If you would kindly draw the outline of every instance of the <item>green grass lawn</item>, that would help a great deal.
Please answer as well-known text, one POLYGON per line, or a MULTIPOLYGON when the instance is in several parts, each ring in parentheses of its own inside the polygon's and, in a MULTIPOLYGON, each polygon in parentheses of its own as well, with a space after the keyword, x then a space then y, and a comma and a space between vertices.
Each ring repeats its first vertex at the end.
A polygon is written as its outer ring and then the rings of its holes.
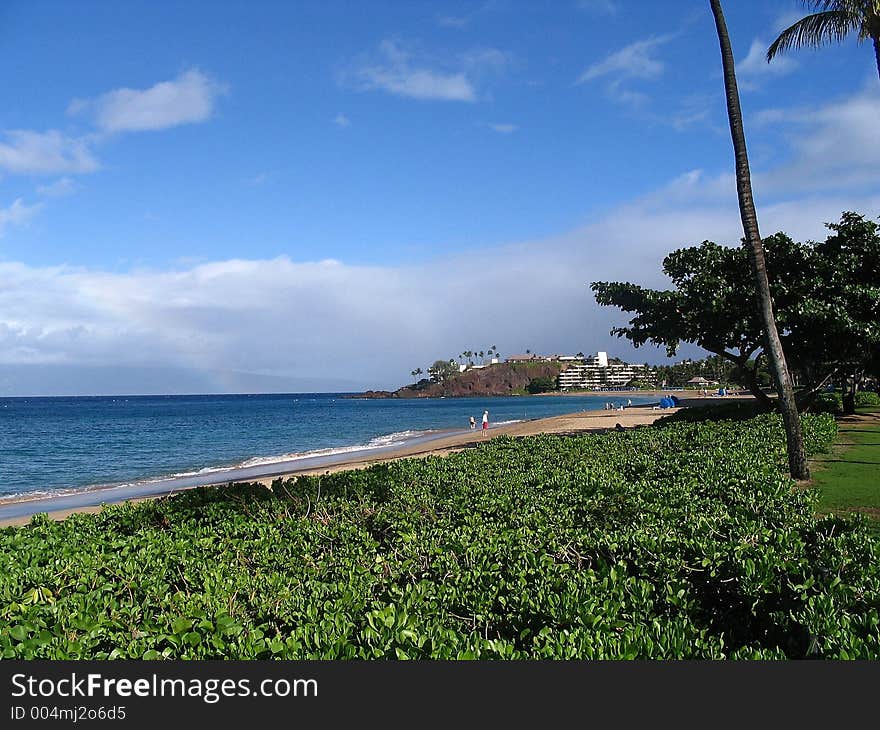
POLYGON ((815 487, 820 491, 820 513, 858 511, 871 518, 873 531, 880 533, 880 409, 873 407, 857 408, 857 416, 840 418, 838 440, 831 453, 817 455, 811 462, 815 487))

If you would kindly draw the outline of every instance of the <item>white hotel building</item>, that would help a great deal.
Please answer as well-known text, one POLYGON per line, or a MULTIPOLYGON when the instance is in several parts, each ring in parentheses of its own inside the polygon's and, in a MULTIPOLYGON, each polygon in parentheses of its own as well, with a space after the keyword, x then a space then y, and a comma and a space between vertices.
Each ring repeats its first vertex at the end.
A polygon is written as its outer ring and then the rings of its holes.
POLYGON ((653 381, 653 375, 651 369, 642 364, 610 363, 606 352, 599 352, 595 355, 586 356, 581 362, 573 363, 560 373, 558 377, 559 390, 563 390, 575 388, 582 389, 592 389, 623 388, 635 380, 653 381))

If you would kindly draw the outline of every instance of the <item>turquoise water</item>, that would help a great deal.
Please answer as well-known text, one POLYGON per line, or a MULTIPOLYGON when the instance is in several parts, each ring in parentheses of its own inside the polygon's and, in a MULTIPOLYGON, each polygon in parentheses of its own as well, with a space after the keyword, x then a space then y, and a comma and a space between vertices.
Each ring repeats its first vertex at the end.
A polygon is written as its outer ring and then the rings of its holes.
MULTIPOLYGON (((480 421, 484 409, 488 409, 492 425, 587 410, 602 410, 605 402, 623 403, 625 399, 611 392, 592 396, 516 397, 377 400, 347 398, 340 394, 325 394, 0 398, 0 497, 50 495, 100 486, 128 485, 162 479, 200 476, 206 482, 212 474, 234 467, 246 467, 267 473, 280 462, 342 455, 365 448, 377 449, 443 432, 468 430, 469 415, 480 421)), ((633 405, 656 402, 656 397, 632 397, 633 405)))

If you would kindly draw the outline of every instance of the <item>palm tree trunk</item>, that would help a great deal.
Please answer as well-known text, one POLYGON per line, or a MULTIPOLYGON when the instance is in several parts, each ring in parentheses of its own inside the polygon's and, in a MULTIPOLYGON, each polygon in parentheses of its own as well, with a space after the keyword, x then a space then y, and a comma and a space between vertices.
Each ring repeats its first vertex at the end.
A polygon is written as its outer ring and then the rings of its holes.
POLYGON ((878 77, 880 77, 880 36, 874 35, 872 37, 873 45, 878 72, 878 77))
POLYGON ((792 477, 800 480, 809 479, 809 474, 799 416, 797 410, 793 390, 773 312, 765 261, 764 249, 760 236, 750 181, 750 173, 732 51, 720 0, 710 0, 720 44, 729 121, 735 155, 738 198, 742 222, 758 293, 760 311, 764 324, 768 355, 773 373, 786 432, 789 468, 792 477))

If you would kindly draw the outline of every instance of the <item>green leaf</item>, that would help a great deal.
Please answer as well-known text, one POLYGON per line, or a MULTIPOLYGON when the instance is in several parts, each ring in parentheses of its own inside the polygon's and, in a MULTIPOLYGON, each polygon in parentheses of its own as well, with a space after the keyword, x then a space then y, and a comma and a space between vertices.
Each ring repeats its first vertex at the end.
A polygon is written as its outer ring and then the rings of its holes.
POLYGON ((192 620, 184 617, 179 617, 173 621, 172 626, 172 630, 174 634, 182 634, 186 632, 191 628, 193 623, 192 620))

